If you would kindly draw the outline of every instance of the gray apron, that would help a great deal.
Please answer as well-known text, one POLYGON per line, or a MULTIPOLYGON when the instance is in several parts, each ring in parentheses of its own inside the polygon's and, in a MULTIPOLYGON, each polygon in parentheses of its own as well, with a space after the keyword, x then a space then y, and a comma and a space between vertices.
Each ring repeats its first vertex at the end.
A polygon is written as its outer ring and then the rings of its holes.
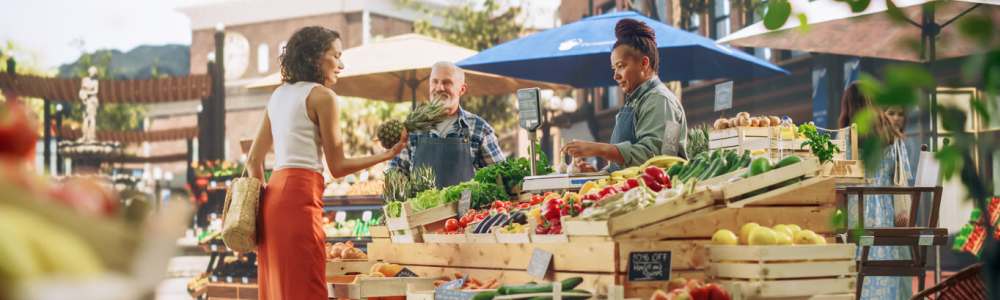
MULTIPOLYGON (((627 141, 634 144, 638 142, 635 132, 635 112, 633 107, 623 106, 616 115, 615 125, 610 140, 611 145, 627 141)), ((609 171, 613 171, 620 170, 622 167, 617 164, 612 162, 609 167, 609 171)))
POLYGON ((462 137, 435 137, 429 133, 423 134, 417 137, 414 144, 415 151, 412 163, 413 167, 425 165, 431 167, 434 171, 436 179, 436 186, 440 188, 455 185, 473 178, 475 170, 470 150, 469 139, 466 130, 462 130, 462 137))

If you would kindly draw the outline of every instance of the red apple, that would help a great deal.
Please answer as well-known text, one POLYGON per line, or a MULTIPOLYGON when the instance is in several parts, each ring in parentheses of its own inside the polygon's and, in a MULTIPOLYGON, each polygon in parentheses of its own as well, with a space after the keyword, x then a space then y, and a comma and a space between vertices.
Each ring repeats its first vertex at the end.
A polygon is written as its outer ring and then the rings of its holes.
POLYGON ((640 177, 648 188, 654 192, 658 192, 662 189, 662 185, 652 176, 648 174, 644 174, 640 176, 640 177))

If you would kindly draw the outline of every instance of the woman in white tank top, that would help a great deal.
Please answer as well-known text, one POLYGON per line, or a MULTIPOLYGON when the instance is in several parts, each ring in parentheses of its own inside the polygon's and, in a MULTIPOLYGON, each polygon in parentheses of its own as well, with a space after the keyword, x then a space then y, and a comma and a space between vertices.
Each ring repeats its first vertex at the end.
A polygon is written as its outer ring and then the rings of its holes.
POLYGON ((331 89, 344 65, 340 60, 343 46, 338 33, 322 27, 306 27, 297 31, 288 41, 285 52, 281 57, 281 71, 283 84, 274 91, 267 105, 264 121, 251 148, 247 166, 250 176, 263 180, 265 156, 273 145, 275 156, 274 171, 266 185, 258 225, 258 282, 260 299, 328 299, 325 281, 325 235, 321 224, 323 183, 321 155, 325 156, 327 165, 334 177, 342 177, 390 159, 404 149, 408 139, 405 132, 397 145, 385 152, 370 157, 346 158, 338 124, 339 114, 335 94, 331 89))

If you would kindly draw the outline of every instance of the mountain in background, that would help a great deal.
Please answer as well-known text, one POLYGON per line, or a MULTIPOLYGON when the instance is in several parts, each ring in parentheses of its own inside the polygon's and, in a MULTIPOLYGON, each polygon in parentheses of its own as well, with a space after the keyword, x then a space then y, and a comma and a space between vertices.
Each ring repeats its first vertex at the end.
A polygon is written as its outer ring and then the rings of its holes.
MULTIPOLYGON (((119 50, 99 50, 89 54, 91 58, 99 61, 100 57, 110 54, 110 69, 111 77, 115 79, 150 79, 155 69, 158 76, 185 76, 189 74, 190 60, 189 46, 176 44, 154 46, 146 45, 139 46, 127 52, 123 52, 119 50)), ((83 69, 87 54, 84 54, 74 62, 59 66, 58 77, 77 77, 83 69)))

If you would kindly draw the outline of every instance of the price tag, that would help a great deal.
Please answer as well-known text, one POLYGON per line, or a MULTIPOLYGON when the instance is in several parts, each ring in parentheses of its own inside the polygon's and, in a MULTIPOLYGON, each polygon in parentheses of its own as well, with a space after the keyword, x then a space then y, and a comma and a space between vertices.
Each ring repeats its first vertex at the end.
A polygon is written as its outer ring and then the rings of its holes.
POLYGON ((218 246, 214 244, 210 245, 210 249, 213 253, 214 252, 218 251, 218 246))
POLYGON ((544 279, 547 273, 552 262, 553 254, 544 250, 538 248, 534 248, 533 252, 527 268, 527 273, 532 276, 538 279, 544 279))
POLYGON ((471 190, 467 189, 462 191, 458 206, 458 217, 461 217, 465 215, 467 211, 471 208, 471 190))
POLYGON ((859 239, 859 244, 862 246, 872 246, 874 243, 874 237, 872 236, 861 236, 859 239))
POLYGON ((403 267, 395 276, 396 277, 419 277, 417 274, 407 268, 403 267))
POLYGON ((210 278, 210 281, 213 282, 218 282, 219 280, 218 276, 214 275, 213 274, 210 278))
POLYGON ((662 252, 632 252, 629 254, 628 269, 628 277, 629 281, 669 281, 671 268, 671 251, 664 251, 662 252))
POLYGON ((466 300, 471 299, 478 293, 470 292, 465 292, 460 290, 466 279, 467 278, 462 278, 443 284, 435 289, 434 300, 466 300))
POLYGON ((919 235, 918 245, 923 246, 928 246, 933 245, 934 240, 934 236, 932 235, 919 235))
POLYGON ((243 284, 248 284, 249 282, 249 278, 247 277, 242 277, 241 280, 243 284))
POLYGON ((226 278, 226 282, 228 283, 232 283, 233 282, 233 278, 231 276, 227 276, 226 278))

